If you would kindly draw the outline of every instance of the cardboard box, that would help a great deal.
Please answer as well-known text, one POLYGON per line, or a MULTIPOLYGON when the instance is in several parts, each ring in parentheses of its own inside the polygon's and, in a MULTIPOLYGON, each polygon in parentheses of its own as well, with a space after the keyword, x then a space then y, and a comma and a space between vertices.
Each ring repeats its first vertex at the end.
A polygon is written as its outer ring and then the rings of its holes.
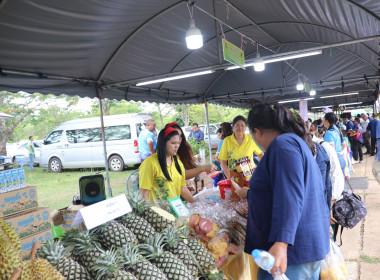
POLYGON ((4 216, 15 214, 26 210, 30 210, 38 206, 37 193, 35 186, 28 186, 22 189, 12 191, 5 193, 0 193, 0 212, 4 216))
POLYGON ((52 220, 55 226, 59 226, 63 228, 67 231, 69 231, 73 229, 84 229, 83 223, 82 225, 78 225, 72 226, 72 224, 78 211, 85 206, 81 205, 71 205, 68 207, 57 210, 52 211, 50 214, 52 220))
POLYGON ((4 220, 14 228, 21 238, 24 238, 28 236, 33 235, 39 232, 45 231, 51 229, 51 220, 48 208, 44 207, 40 207, 33 210, 23 212, 9 216, 4 220))
POLYGON ((52 239, 52 235, 51 230, 48 230, 29 236, 20 240, 21 242, 22 252, 21 250, 21 255, 24 260, 30 258, 30 254, 33 244, 37 242, 37 248, 41 247, 41 245, 47 241, 52 239))

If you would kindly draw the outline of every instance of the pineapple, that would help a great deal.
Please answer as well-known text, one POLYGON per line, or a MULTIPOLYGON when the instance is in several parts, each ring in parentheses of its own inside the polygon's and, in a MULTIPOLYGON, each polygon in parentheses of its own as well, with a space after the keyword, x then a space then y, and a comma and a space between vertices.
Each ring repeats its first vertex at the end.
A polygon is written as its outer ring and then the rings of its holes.
POLYGON ((189 249, 182 241, 181 235, 182 236, 181 232, 174 228, 167 228, 162 231, 163 241, 165 245, 165 250, 166 250, 172 253, 176 256, 182 261, 189 271, 194 277, 198 277, 198 265, 196 260, 192 253, 189 249))
POLYGON ((155 206, 149 207, 148 203, 143 199, 140 192, 136 192, 128 195, 128 198, 132 208, 133 208, 134 213, 142 217, 151 224, 154 229, 158 232, 160 232, 164 229, 168 227, 172 227, 175 225, 176 219, 173 215, 164 210, 160 208, 155 206))
POLYGON ((42 248, 38 249, 37 254, 41 257, 48 260, 67 280, 73 280, 77 279, 86 280, 90 280, 93 278, 89 274, 85 268, 72 259, 66 257, 69 253, 67 249, 63 247, 62 243, 59 239, 56 243, 52 240, 48 240, 42 248))
POLYGON ((159 269, 148 261, 142 258, 141 258, 138 247, 132 244, 127 244, 120 248, 118 252, 123 262, 125 270, 129 271, 133 274, 140 280, 168 280, 165 274, 162 273, 160 269, 159 269))
POLYGON ((21 258, 20 253, 12 244, 4 233, 0 231, 0 280, 8 280, 14 271, 15 269, 23 267, 22 266, 22 262, 21 258))
POLYGON ((118 248, 125 244, 129 243, 137 243, 137 240, 135 236, 131 231, 121 224, 115 221, 110 221, 105 224, 98 227, 93 230, 92 231, 97 235, 100 242, 106 249, 110 249, 114 247, 118 248))
POLYGON ((119 222, 127 228, 135 235, 138 240, 139 243, 143 243, 147 238, 153 237, 156 232, 152 226, 143 218, 131 212, 121 217, 117 220, 119 222))
POLYGON ((31 259, 27 261, 23 262, 23 267, 21 275, 21 280, 34 280, 39 279, 60 280, 66 280, 61 273, 45 259, 41 258, 35 258, 36 253, 37 249, 37 243, 34 243, 32 248, 31 255, 31 259))
POLYGON ((92 270, 96 276, 96 280, 138 280, 135 276, 129 272, 123 270, 123 267, 120 256, 118 256, 115 251, 109 250, 102 253, 97 260, 93 266, 92 270))
POLYGON ((21 251, 21 245, 19 236, 16 232, 13 227, 9 225, 6 221, 2 220, 0 220, 0 234, 2 230, 4 234, 5 234, 16 250, 21 251))
POLYGON ((169 280, 192 280, 194 279, 189 272, 184 264, 176 257, 171 253, 163 250, 162 236, 160 234, 156 234, 153 238, 146 239, 146 244, 140 244, 138 247, 141 254, 151 261, 167 276, 169 280))
POLYGON ((202 270, 204 274, 212 274, 217 268, 215 260, 211 253, 209 252, 205 246, 200 243, 197 239, 193 238, 189 238, 185 240, 184 241, 184 242, 187 246, 190 249, 202 270))
POLYGON ((90 273, 93 278, 94 276, 91 270, 92 267, 98 258, 101 254, 101 245, 97 240, 95 235, 88 231, 78 232, 80 231, 71 231, 66 234, 63 242, 65 246, 71 250, 71 257, 80 264, 84 266, 90 273))

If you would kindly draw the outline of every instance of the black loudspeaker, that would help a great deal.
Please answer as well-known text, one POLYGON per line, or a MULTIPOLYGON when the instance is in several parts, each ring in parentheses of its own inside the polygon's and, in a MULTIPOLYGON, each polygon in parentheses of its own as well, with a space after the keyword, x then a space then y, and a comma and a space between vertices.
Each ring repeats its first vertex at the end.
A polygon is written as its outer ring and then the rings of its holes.
POLYGON ((99 174, 98 175, 94 175, 84 176, 80 177, 79 181, 80 197, 81 201, 83 205, 90 205, 106 199, 104 182, 104 178, 103 175, 99 174))

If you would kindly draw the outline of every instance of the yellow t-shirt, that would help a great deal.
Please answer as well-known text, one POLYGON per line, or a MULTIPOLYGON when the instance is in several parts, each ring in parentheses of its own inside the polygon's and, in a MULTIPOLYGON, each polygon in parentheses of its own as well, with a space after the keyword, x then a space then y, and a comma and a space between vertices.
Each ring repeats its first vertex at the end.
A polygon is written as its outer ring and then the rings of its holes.
POLYGON ((177 157, 178 162, 181 169, 182 176, 178 171, 175 165, 174 158, 171 165, 167 165, 167 169, 170 177, 173 181, 168 181, 164 175, 161 169, 158 159, 157 152, 144 160, 139 169, 139 186, 141 189, 150 190, 149 199, 153 203, 156 199, 167 200, 176 197, 180 196, 182 186, 186 186, 185 179, 185 170, 183 165, 178 156, 177 157))
POLYGON ((219 155, 219 159, 223 160, 228 161, 228 166, 230 170, 235 169, 235 167, 238 172, 242 172, 240 166, 236 166, 236 160, 247 157, 248 157, 253 164, 253 152, 257 155, 263 154, 261 150, 256 144, 250 135, 244 134, 244 139, 243 143, 239 146, 237 142, 234 134, 231 135, 225 138, 222 145, 219 155))

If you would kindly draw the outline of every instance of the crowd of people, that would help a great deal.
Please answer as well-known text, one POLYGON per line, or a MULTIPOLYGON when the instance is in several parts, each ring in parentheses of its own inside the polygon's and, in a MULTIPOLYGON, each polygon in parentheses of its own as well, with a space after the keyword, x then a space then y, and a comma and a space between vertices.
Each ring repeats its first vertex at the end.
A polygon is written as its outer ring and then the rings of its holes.
MULTIPOLYGON (((239 198, 248 200, 248 220, 246 233, 245 252, 249 254, 255 249, 266 250, 276 258, 271 272, 279 271, 286 274, 289 279, 319 279, 321 261, 328 254, 335 221, 331 213, 331 207, 340 196, 345 188, 345 178, 349 175, 351 163, 355 164, 363 161, 362 146, 366 147, 366 154, 375 155, 376 139, 380 134, 380 127, 378 117, 369 117, 365 114, 351 119, 349 114, 340 114, 340 119, 332 112, 326 113, 323 119, 313 121, 309 119, 305 123, 298 113, 280 105, 258 104, 250 111, 247 119, 242 116, 235 117, 231 123, 223 123, 218 133, 221 139, 215 157, 215 164, 197 165, 191 148, 180 126, 174 122, 168 124, 159 132, 156 151, 144 160, 140 167, 140 188, 144 198, 153 203, 157 200, 166 200, 180 196, 188 202, 195 202, 194 198, 186 186, 186 179, 192 178, 204 171, 209 173, 217 170, 219 164, 225 178, 233 180, 242 187, 234 194, 239 198), (245 132, 248 125, 250 135, 245 132)), ((262 280, 272 279, 272 275, 260 268, 256 279, 262 280)), ((191 137, 199 140, 203 133, 197 125, 193 125, 191 137)))

